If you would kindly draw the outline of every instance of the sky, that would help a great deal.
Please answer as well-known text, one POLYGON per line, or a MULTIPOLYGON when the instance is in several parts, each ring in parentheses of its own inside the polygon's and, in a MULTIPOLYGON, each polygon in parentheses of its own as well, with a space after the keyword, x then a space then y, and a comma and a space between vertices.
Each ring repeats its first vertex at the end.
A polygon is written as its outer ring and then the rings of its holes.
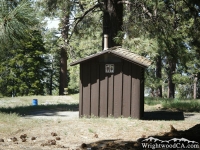
POLYGON ((52 20, 48 19, 46 20, 48 20, 47 25, 48 28, 58 28, 59 20, 57 19, 52 20))

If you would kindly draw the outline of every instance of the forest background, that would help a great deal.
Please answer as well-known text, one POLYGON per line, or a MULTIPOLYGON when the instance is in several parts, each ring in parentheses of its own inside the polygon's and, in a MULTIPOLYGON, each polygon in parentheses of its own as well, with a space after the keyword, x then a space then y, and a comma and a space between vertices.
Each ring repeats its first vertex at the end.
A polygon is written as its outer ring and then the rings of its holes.
POLYGON ((60 0, 0 0, 0 65, 0 96, 7 96, 44 95, 63 95, 71 93, 77 93, 79 90, 79 66, 69 67, 71 62, 80 58, 102 51, 102 39, 104 32, 104 21, 105 11, 109 15, 115 17, 115 11, 121 11, 122 22, 121 29, 114 35, 112 39, 115 43, 133 52, 148 58, 152 61, 152 65, 146 69, 145 76, 145 94, 154 97, 160 97, 188 99, 192 98, 195 99, 200 97, 200 58, 200 2, 197 0, 101 0, 70 0, 66 1, 60 0), (47 18, 59 20, 59 28, 47 28, 47 18), (115 10, 120 5, 124 9, 115 10))

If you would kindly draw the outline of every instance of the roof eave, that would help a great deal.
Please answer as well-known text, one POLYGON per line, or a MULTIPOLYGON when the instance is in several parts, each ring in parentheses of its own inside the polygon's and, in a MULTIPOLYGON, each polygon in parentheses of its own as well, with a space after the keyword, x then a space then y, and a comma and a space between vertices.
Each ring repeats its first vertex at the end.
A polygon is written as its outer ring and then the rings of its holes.
POLYGON ((130 62, 138 65, 145 68, 149 67, 151 64, 151 62, 148 62, 148 64, 142 63, 140 61, 129 59, 120 54, 113 51, 109 52, 121 58, 130 62))
POLYGON ((83 58, 79 60, 75 61, 71 63, 70 62, 70 66, 74 66, 81 63, 82 62, 86 61, 90 59, 92 59, 104 54, 109 52, 109 50, 105 50, 101 52, 87 57, 85 58, 83 58))
POLYGON ((113 48, 110 48, 110 49, 102 51, 96 54, 92 55, 89 56, 81 59, 77 61, 71 63, 70 66, 73 66, 79 64, 83 62, 97 57, 106 53, 111 53, 116 56, 121 58, 130 62, 138 65, 145 68, 149 67, 151 65, 151 61, 147 60, 148 59, 141 61, 139 61, 135 59, 133 61, 132 59, 125 56, 124 55, 114 51, 113 48))

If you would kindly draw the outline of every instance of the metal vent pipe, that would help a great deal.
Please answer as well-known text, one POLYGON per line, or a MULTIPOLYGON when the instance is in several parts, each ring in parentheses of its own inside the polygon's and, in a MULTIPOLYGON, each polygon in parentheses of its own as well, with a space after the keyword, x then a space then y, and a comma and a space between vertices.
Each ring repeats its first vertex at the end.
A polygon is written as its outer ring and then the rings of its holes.
POLYGON ((108 48, 108 35, 106 34, 104 34, 104 50, 107 50, 108 48))

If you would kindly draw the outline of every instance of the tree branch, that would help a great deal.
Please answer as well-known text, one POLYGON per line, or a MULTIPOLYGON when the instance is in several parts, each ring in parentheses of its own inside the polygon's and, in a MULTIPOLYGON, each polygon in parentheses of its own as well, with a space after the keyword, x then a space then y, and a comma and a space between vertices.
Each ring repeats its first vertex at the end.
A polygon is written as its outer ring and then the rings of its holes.
POLYGON ((147 9, 143 3, 140 4, 140 5, 144 12, 145 13, 151 18, 152 18, 152 13, 150 13, 148 9, 147 9))
POLYGON ((81 2, 79 2, 81 1, 77 2, 81 10, 84 11, 85 10, 81 2))
MULTIPOLYGON (((83 13, 83 15, 77 18, 76 17, 74 22, 75 22, 74 28, 76 28, 79 23, 83 20, 86 15, 92 11, 96 10, 95 9, 100 7, 100 5, 101 7, 103 3, 97 3, 97 4, 90 8, 86 11, 83 13)), ((68 37, 68 42, 70 40, 73 34, 73 30, 69 38, 68 37)))
MULTIPOLYGON (((144 13, 146 13, 151 19, 153 15, 152 16, 152 12, 151 14, 148 9, 147 9, 143 3, 140 3, 139 6, 143 9, 144 13)), ((128 1, 122 0, 123 1, 119 1, 118 4, 125 4, 130 5, 134 5, 134 4, 128 1)), ((156 11, 155 9, 155 13, 156 15, 156 11)))
POLYGON ((192 13, 193 12, 197 13, 199 12, 195 9, 193 8, 195 7, 191 7, 189 3, 185 0, 182 1, 187 5, 191 12, 192 13))

